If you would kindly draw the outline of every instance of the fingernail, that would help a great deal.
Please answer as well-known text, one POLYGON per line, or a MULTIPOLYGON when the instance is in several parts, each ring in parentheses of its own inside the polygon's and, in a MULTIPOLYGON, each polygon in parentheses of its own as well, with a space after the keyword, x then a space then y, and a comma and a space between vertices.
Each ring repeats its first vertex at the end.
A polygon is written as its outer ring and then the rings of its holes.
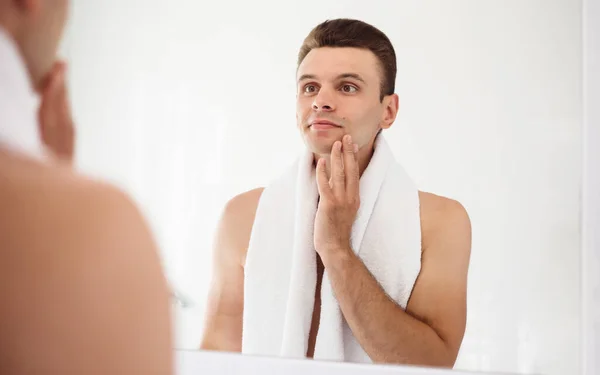
POLYGON ((351 135, 348 135, 347 140, 348 143, 351 144, 352 144, 352 139, 351 135))
POLYGON ((353 149, 354 149, 354 153, 357 153, 359 148, 357 144, 352 145, 354 146, 353 149))

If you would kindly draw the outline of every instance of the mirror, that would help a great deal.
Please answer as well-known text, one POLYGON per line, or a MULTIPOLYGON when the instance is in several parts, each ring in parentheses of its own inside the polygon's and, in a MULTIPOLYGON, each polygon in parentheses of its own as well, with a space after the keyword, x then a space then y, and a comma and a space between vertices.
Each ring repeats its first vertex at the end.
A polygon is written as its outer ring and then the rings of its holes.
MULTIPOLYGON (((176 350, 198 350, 217 320, 207 320, 218 280, 229 297, 220 311, 239 313, 244 287, 251 298, 245 300, 247 343, 254 354, 285 353, 293 357, 310 347, 316 358, 362 362, 371 354, 379 360, 404 357, 433 366, 448 359, 444 351, 458 338, 460 348, 454 369, 488 372, 563 374, 580 372, 580 274, 581 94, 581 4, 577 1, 380 1, 367 4, 356 1, 249 2, 237 1, 209 5, 192 1, 151 1, 75 2, 63 52, 69 63, 69 78, 74 116, 78 124, 77 168, 112 181, 133 195, 153 228, 175 296, 176 350), (322 263, 332 271, 345 246, 328 246, 334 229, 321 229, 318 242, 311 226, 294 224, 316 214, 315 183, 306 171, 306 184, 294 183, 292 166, 309 150, 325 147, 327 138, 353 129, 361 161, 369 154, 369 132, 383 124, 372 165, 360 181, 358 218, 351 230, 351 274, 328 272, 322 286, 317 340, 310 334, 317 281, 315 241, 323 245, 322 263), (361 49, 321 49, 297 65, 299 50, 310 31, 324 20, 341 18, 359 19, 381 30, 392 42, 397 61, 394 95, 374 100, 378 76, 374 57, 361 49), (264 201, 260 227, 255 225, 251 259, 232 251, 215 251, 218 242, 236 250, 248 243, 248 223, 259 219, 244 205, 258 199, 255 189, 280 181, 264 201), (466 280, 466 328, 461 335, 461 276, 466 280), (339 127, 298 128, 313 122, 318 114, 339 127), (245 217, 231 215, 225 224, 224 212, 242 212, 245 217), (219 237, 222 227, 241 229, 219 237), (295 194, 280 194, 288 182, 295 194), (231 200, 251 190, 249 200, 231 200), (217 264, 238 273, 218 273, 217 264), (249 267, 243 284, 242 266, 249 267), (340 73, 360 74, 336 79, 340 73), (300 75, 313 75, 299 82, 300 75)), ((214 336, 211 345, 243 345, 239 337, 214 336)), ((217 324, 228 327, 241 320, 224 314, 217 324)), ((323 223, 331 211, 319 210, 323 223)))

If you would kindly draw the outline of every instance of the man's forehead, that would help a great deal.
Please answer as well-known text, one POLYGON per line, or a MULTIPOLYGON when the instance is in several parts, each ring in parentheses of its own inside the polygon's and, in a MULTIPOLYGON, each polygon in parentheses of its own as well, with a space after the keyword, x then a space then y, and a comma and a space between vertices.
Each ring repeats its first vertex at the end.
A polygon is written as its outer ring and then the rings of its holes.
POLYGON ((312 50, 304 59, 298 68, 297 77, 299 79, 306 77, 321 79, 332 79, 344 76, 351 78, 352 75, 356 75, 366 81, 370 80, 377 79, 379 71, 377 59, 371 51, 365 49, 341 47, 325 47, 312 50))

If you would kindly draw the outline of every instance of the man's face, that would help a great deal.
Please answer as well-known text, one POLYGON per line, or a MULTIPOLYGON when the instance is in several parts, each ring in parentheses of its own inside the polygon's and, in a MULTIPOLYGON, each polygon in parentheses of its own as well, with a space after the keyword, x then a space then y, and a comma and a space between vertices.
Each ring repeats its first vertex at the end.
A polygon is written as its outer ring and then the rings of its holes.
POLYGON ((22 24, 20 25, 18 35, 16 36, 27 64, 33 83, 39 90, 44 83, 44 80, 52 68, 56 59, 56 55, 67 20, 69 0, 20 0, 18 2, 22 16, 22 24))
POLYGON ((397 112, 397 95, 392 95, 380 100, 381 70, 376 56, 370 50, 354 48, 325 47, 312 50, 300 64, 297 74, 297 109, 296 114, 297 124, 306 144, 312 152, 318 155, 329 154, 334 142, 342 139, 345 134, 350 134, 354 142, 361 148, 371 146, 379 129, 391 126, 397 112))

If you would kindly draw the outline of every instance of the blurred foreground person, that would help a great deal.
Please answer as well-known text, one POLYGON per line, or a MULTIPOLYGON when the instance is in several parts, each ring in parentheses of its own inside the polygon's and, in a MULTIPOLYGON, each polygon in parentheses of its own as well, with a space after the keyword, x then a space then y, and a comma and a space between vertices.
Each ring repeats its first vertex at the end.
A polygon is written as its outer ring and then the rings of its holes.
POLYGON ((111 186, 79 176, 70 167, 74 152, 74 132, 65 89, 65 65, 56 61, 56 53, 68 14, 68 0, 0 0, 0 372, 4 375, 31 374, 43 375, 68 374, 173 374, 169 292, 161 267, 156 246, 140 212, 126 195, 111 186))

